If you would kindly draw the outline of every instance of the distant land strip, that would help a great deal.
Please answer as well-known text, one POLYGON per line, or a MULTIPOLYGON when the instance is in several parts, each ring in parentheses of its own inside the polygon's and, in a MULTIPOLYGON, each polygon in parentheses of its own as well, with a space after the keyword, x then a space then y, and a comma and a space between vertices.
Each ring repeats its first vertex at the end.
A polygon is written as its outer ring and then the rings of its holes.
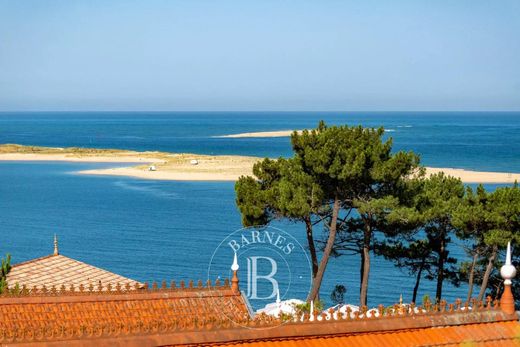
MULTIPOLYGON (((83 162, 130 163, 134 166, 78 171, 82 174, 101 175, 124 176, 155 180, 194 181, 234 181, 244 175, 252 175, 252 166, 263 159, 259 157, 231 155, 207 155, 183 153, 172 153, 153 151, 139 152, 135 151, 111 149, 75 148, 59 148, 6 144, 0 146, 0 161, 60 161, 83 162)), ((483 172, 452 168, 438 168, 426 167, 427 175, 442 171, 449 175, 460 178, 464 183, 512 183, 520 180, 520 173, 492 172, 483 172)))
POLYGON ((278 131, 253 132, 224 135, 222 135, 212 136, 215 138, 261 138, 282 137, 287 137, 291 135, 294 131, 296 131, 301 134, 302 130, 280 130, 278 131))
MULTIPOLYGON (((300 134, 304 131, 302 130, 278 130, 276 131, 254 132, 239 133, 235 134, 221 135, 211 136, 214 138, 268 138, 283 137, 287 137, 291 136, 294 131, 300 134)), ((391 132, 395 131, 395 129, 385 129, 385 132, 391 132)))

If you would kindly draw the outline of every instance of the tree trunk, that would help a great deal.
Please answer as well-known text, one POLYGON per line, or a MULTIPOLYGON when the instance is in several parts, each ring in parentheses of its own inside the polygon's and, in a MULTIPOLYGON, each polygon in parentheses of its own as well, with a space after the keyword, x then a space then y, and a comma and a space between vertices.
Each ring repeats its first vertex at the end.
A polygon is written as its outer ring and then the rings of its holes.
POLYGON ((476 263, 477 262, 479 253, 477 252, 475 252, 470 270, 470 272, 468 282, 468 289, 467 300, 465 301, 469 302, 472 296, 474 281, 474 274, 476 263))
POLYGON ((369 274, 370 268, 370 247, 371 241, 372 231, 370 223, 370 217, 365 221, 365 225, 362 255, 363 257, 363 273, 361 285, 360 300, 360 306, 367 305, 368 285, 369 274))
POLYGON ((314 241, 313 236, 313 228, 311 220, 309 216, 305 216, 304 219, 306 226, 306 230, 308 245, 311 257, 312 265, 312 278, 314 279, 316 276, 318 269, 318 262, 316 250, 314 241))
POLYGON ((307 298, 307 302, 315 300, 318 295, 319 291, 325 271, 335 240, 337 228, 337 220, 339 212, 340 207, 339 200, 336 196, 334 200, 331 222, 329 229, 329 235, 318 269, 316 276, 313 281, 313 284, 310 292, 307 298))
POLYGON ((424 268, 426 257, 423 257, 421 263, 419 270, 417 274, 416 281, 413 291, 412 302, 416 304, 416 300, 422 274, 424 268))
POLYGON ((364 270, 365 260, 364 252, 361 249, 361 254, 360 252, 361 258, 360 268, 359 281, 359 293, 361 297, 362 286, 364 270))
POLYGON ((444 236, 440 241, 440 246, 438 254, 439 257, 438 262, 437 286, 436 291, 436 303, 440 302, 442 296, 442 292, 444 277, 444 270, 445 252, 446 252, 445 248, 446 248, 444 236))
POLYGON ((487 288, 488 282, 490 276, 494 265, 494 261, 496 257, 498 251, 497 246, 494 246, 492 252, 492 253, 489 258, 485 273, 484 274, 481 286, 477 299, 478 301, 482 300, 484 295, 487 288))

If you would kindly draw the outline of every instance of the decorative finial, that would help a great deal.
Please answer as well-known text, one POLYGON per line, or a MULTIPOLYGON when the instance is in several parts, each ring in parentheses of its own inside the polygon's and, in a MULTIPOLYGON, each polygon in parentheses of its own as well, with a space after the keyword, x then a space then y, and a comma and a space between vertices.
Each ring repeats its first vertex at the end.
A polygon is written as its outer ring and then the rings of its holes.
POLYGON ((501 275, 504 280, 504 284, 507 285, 511 285, 511 279, 515 277, 516 273, 516 267, 512 265, 511 258, 511 249, 510 242, 508 242, 506 254, 506 259, 505 264, 501 267, 500 272, 501 275))
POLYGON ((236 251, 234 253, 234 258, 233 263, 231 267, 231 269, 233 272, 233 276, 231 282, 231 288, 234 293, 238 293, 240 292, 238 283, 239 283, 238 277, 237 274, 239 268, 236 251))
POLYGON ((516 269, 514 265, 512 265, 511 258, 511 247, 510 242, 508 242, 506 254, 506 259, 505 264, 501 267, 500 272, 501 275, 504 280, 504 290, 502 294, 500 301, 500 306, 502 310, 506 313, 511 314, 515 314, 515 309, 514 298, 511 289, 512 280, 516 275, 516 269))
POLYGON ((54 234, 54 253, 52 254, 57 255, 59 255, 58 245, 58 241, 57 236, 58 235, 54 234))
POLYGON ((403 298, 402 294, 400 294, 399 305, 398 313, 399 312, 401 314, 405 313, 404 312, 403 298))
POLYGON ((234 258, 231 268, 232 271, 238 271, 239 267, 237 259, 237 255, 235 251, 234 256, 234 258))

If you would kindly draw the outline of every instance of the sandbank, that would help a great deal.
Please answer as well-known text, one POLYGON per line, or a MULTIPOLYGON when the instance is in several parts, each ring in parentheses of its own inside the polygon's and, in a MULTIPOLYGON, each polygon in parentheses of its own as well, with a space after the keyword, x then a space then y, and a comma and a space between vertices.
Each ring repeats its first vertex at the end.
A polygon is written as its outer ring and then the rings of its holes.
MULTIPOLYGON (((142 152, 122 150, 75 148, 58 148, 12 145, 0 145, 0 161, 61 161, 84 162, 123 163, 133 163, 131 167, 122 167, 79 171, 79 174, 122 176, 156 180, 191 181, 236 181, 241 175, 252 175, 252 168, 255 163, 260 161, 264 158, 247 156, 223 155, 180 154, 161 152, 142 152), (151 164, 155 167, 155 171, 150 171, 151 164)), ((474 171, 454 168, 438 168, 426 167, 427 174, 436 173, 442 171, 447 174, 459 178, 466 183, 512 183, 520 180, 520 173, 474 171)))
POLYGON ((289 137, 295 131, 296 131, 301 134, 302 130, 280 130, 278 131, 255 132, 242 133, 225 135, 213 136, 216 138, 262 138, 283 137, 289 137))

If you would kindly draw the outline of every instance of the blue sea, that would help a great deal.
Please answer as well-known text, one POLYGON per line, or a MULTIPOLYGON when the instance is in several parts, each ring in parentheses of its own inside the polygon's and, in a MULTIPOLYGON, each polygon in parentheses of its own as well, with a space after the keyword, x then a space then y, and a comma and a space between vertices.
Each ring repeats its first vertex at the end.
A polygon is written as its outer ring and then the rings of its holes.
MULTIPOLYGON (((93 168, 118 166, 124 164, 43 162, 0 162, 0 254, 11 253, 15 263, 52 253, 54 232, 59 236, 60 253, 141 281, 207 279, 208 267, 213 251, 227 235, 242 227, 235 203, 234 183, 230 182, 192 182, 150 181, 121 177, 77 175, 77 171, 93 168)), ((315 127, 321 118, 328 123, 386 127, 385 137, 392 137, 395 150, 412 150, 420 154, 424 165, 461 168, 486 171, 520 172, 520 113, 427 112, 225 112, 169 113, 165 112, 119 113, 29 113, 0 113, 0 143, 63 147, 67 146, 216 154, 234 154, 277 157, 291 155, 290 138, 219 138, 220 135, 247 132, 298 129, 315 127)), ((402 293, 405 302, 411 298, 414 278, 380 258, 374 257, 370 276, 369 305, 396 303, 402 293)), ((327 300, 335 284, 344 284, 347 288, 346 301, 357 304, 359 289, 359 258, 352 255, 331 259, 322 288, 322 298, 327 300)), ((276 226, 288 232, 305 246, 303 225, 277 222, 276 226)), ((465 285, 458 288, 445 284, 444 297, 449 300, 465 296, 465 285)), ((292 286, 283 298, 298 297, 304 299, 306 294, 305 286, 292 286)), ((435 293, 434 283, 423 280, 419 296, 435 293)), ((458 242, 451 244, 451 252, 462 260, 464 256, 458 242)), ((231 263, 232 259, 220 258, 221 263, 231 263)), ((296 262, 290 266, 298 268, 304 265, 296 262)), ((497 185, 487 185, 492 191, 497 185)))

